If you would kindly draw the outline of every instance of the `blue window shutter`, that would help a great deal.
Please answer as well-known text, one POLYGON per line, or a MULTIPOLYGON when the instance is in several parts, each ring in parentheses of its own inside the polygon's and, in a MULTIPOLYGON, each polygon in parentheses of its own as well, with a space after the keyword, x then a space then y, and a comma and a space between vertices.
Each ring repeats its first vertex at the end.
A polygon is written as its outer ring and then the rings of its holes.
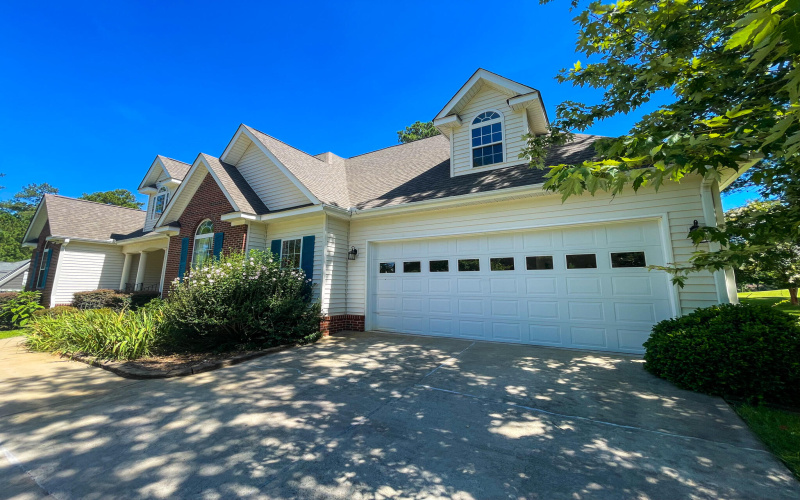
POLYGON ((313 279, 314 252, 315 236, 312 235, 303 237, 302 242, 302 246, 300 267, 305 273, 306 279, 313 279))
POLYGON ((224 233, 220 232, 214 234, 214 241, 213 254, 214 258, 218 258, 221 254, 223 246, 224 233))
POLYGON ((277 260, 280 258, 281 250, 281 240, 277 239, 271 241, 271 252, 277 260))
POLYGON ((44 272, 44 277, 43 281, 42 286, 41 288, 45 288, 47 283, 47 279, 48 279, 51 260, 53 252, 52 248, 47 254, 47 259, 44 272))
POLYGON ((184 236, 181 241, 181 246, 180 261, 179 266, 178 277, 182 280, 184 275, 186 271, 187 263, 188 250, 189 238, 184 236))
POLYGON ((38 273, 37 271, 39 267, 38 259, 39 255, 38 251, 33 253, 33 257, 29 266, 29 277, 28 281, 29 283, 29 287, 32 291, 34 289, 36 284, 35 280, 38 273))

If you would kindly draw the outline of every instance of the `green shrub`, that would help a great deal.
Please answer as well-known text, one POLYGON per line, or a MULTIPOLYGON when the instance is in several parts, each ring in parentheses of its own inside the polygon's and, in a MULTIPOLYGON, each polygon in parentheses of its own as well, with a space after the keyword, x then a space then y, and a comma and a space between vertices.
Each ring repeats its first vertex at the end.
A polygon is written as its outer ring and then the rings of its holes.
POLYGON ((697 310, 683 317, 663 321, 654 326, 651 336, 645 343, 645 368, 653 374, 668 380, 685 389, 753 402, 772 402, 786 404, 800 404, 800 327, 795 319, 783 312, 769 307, 749 304, 732 305, 728 304, 697 310))
POLYGON ((30 323, 27 345, 31 350, 54 352, 66 354, 87 354, 109 359, 122 360, 134 359, 152 354, 163 319, 162 308, 160 302, 134 310, 115 311, 107 308, 81 310, 74 308, 63 308, 56 313, 38 315, 30 323))
POLYGON ((37 310, 44 309, 40 304, 41 298, 41 293, 34 291, 27 291, 17 293, 12 297, 5 298, 0 309, 0 319, 4 324, 18 327, 27 324, 37 310))
POLYGON ((119 311, 131 306, 131 299, 130 295, 113 290, 107 289, 96 290, 74 293, 73 297, 72 306, 82 310, 93 309, 107 308, 119 311))
POLYGON ((244 346, 252 348, 311 341, 319 337, 320 305, 311 302, 310 286, 301 270, 281 269, 279 263, 268 253, 252 252, 248 255, 234 254, 212 261, 202 268, 191 272, 183 281, 173 282, 165 307, 167 341, 174 349, 189 350, 218 350, 244 346))
POLYGON ((48 309, 42 309, 38 310, 34 313, 34 317, 46 315, 50 315, 52 316, 59 315, 65 313, 79 311, 79 309, 71 306, 62 305, 58 305, 48 309))
POLYGON ((10 301, 17 298, 19 294, 19 292, 2 292, 4 293, 0 293, 0 309, 2 309, 5 304, 10 301))
POLYGON ((130 307, 133 309, 137 309, 144 306, 155 299, 160 298, 160 292, 144 291, 134 292, 130 294, 130 307))

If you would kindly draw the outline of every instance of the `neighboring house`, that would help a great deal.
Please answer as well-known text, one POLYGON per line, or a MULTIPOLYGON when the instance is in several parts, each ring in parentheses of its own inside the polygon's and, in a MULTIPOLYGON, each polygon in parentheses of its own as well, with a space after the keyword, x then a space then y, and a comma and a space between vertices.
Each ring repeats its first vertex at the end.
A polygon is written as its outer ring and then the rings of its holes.
MULTIPOLYGON (((547 134, 548 121, 539 91, 484 70, 478 70, 433 119, 442 135, 345 159, 329 152, 311 156, 247 125, 241 125, 219 158, 201 153, 190 165, 158 155, 138 188, 150 197, 146 212, 46 195, 26 233, 26 244, 36 249, 29 287, 43 290, 46 305, 69 303, 75 291, 99 288, 159 289, 167 293, 171 283, 200 262, 225 251, 269 250, 279 255, 285 265, 302 268, 312 279, 323 309, 323 330, 368 329, 475 339, 640 353, 653 323, 713 304, 737 301, 732 271, 693 274, 682 289, 671 285, 668 274, 645 267, 687 260, 695 249, 687 234, 694 221, 711 226, 722 221, 720 193, 737 175, 733 170, 719 182, 693 176, 655 190, 570 198, 563 204, 559 195, 541 190, 546 171, 531 168, 520 157, 526 133, 547 134)), ((569 144, 550 151, 548 165, 579 162, 593 157, 595 136, 579 135, 569 144)))
POLYGON ((29 259, 15 262, 0 262, 0 292, 20 291, 24 289, 27 281, 30 263, 31 261, 29 259))

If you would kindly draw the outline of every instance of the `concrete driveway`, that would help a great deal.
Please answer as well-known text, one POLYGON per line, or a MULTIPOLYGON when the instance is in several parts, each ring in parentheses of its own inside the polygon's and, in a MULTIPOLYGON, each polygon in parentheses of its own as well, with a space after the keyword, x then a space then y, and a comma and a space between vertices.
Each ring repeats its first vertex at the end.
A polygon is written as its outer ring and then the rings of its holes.
POLYGON ((130 381, 89 366, 22 351, 14 338, 0 342, 0 498, 40 498, 48 493, 58 498, 413 498, 771 498, 800 498, 800 486, 778 460, 768 453, 722 400, 683 391, 646 373, 639 358, 605 354, 377 333, 359 333, 339 336, 232 367, 183 379, 130 381))

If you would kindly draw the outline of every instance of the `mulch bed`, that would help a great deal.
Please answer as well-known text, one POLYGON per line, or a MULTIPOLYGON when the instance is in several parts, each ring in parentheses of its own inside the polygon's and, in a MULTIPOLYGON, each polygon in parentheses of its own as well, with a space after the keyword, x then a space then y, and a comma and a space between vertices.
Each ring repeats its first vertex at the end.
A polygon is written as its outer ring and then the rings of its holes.
POLYGON ((257 351, 237 351, 221 353, 191 353, 156 356, 129 361, 111 361, 81 354, 65 355, 70 359, 107 370, 124 378, 137 379, 149 379, 179 377, 196 374, 234 365, 252 359, 284 350, 293 346, 285 345, 257 351))

